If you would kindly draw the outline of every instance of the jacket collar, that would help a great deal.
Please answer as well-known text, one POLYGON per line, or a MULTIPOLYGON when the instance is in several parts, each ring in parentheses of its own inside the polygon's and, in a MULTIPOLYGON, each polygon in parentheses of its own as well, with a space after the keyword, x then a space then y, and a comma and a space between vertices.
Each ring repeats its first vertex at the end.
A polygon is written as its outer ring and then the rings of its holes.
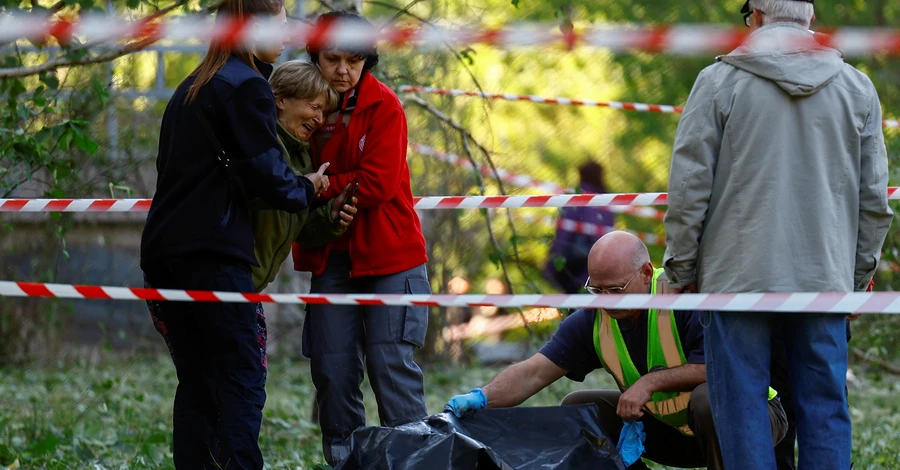
POLYGON ((266 63, 260 60, 255 56, 253 56, 254 64, 261 74, 268 80, 273 72, 274 70, 274 65, 266 63))
POLYGON ((356 110, 362 110, 372 106, 384 100, 383 90, 379 81, 373 76, 371 72, 367 71, 363 75, 355 90, 358 95, 357 99, 356 110))
MULTIPOLYGON (((741 45, 727 55, 739 55, 761 50, 773 52, 777 51, 784 52, 822 46, 817 44, 814 32, 797 23, 785 21, 780 21, 764 25, 752 32, 741 45)), ((716 56, 716 61, 721 61, 724 55, 716 56)))
MULTIPOLYGON (((254 56, 252 56, 253 64, 262 76, 267 80, 269 79, 274 70, 274 65, 266 63, 260 60, 254 56)), ((249 67, 249 64, 246 64, 241 58, 234 54, 232 54, 230 58, 238 61, 244 64, 249 67)))
POLYGON ((805 27, 798 23, 787 21, 779 21, 771 23, 761 26, 750 34, 751 38, 755 36, 764 35, 770 30, 778 28, 792 28, 812 34, 809 28, 805 27))
POLYGON ((298 139, 293 135, 278 121, 277 124, 277 130, 278 136, 287 150, 295 149, 308 150, 310 146, 308 142, 302 141, 298 139))

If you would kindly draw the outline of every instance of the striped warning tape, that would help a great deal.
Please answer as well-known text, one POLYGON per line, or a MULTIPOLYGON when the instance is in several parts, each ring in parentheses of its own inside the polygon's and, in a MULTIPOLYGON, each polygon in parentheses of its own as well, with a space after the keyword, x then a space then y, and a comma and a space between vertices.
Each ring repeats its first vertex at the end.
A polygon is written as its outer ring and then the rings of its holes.
MULTIPOLYGON (((19 15, 0 15, 0 44, 23 39, 42 41, 52 38, 63 44, 69 44, 75 37, 85 42, 161 38, 175 42, 192 41, 216 41, 230 45, 280 46, 286 42, 301 47, 310 42, 337 41, 354 44, 378 41, 387 46, 414 46, 428 48, 482 44, 502 47, 559 45, 570 49, 576 46, 603 48, 618 53, 646 52, 685 55, 708 55, 727 52, 742 44, 750 33, 749 29, 712 25, 685 24, 643 28, 632 25, 611 25, 561 32, 558 23, 518 23, 495 28, 463 28, 453 29, 429 25, 398 25, 391 22, 375 21, 386 26, 378 30, 364 30, 351 23, 339 21, 329 25, 308 25, 302 22, 281 23, 263 20, 247 21, 223 18, 215 22, 209 17, 199 16, 133 21, 96 15, 84 15, 79 18, 64 17, 50 18, 43 15, 19 15)), ((880 54, 900 55, 900 31, 893 29, 863 28, 845 28, 833 31, 819 39, 820 43, 840 50, 848 58, 880 54)))
MULTIPOLYGON (((644 112, 667 113, 683 113, 683 107, 671 105, 650 104, 612 101, 603 102, 599 101, 558 97, 552 98, 533 95, 518 95, 514 94, 485 92, 403 85, 398 88, 401 93, 432 94, 457 97, 462 96, 511 101, 523 101, 546 104, 594 107, 606 107, 614 109, 644 112)), ((900 128, 900 120, 884 120, 883 125, 887 128, 900 128)))
MULTIPOLYGON (((612 231, 616 230, 615 227, 604 226, 570 219, 560 218, 556 226, 565 231, 594 236, 598 238, 612 231)), ((652 233, 638 232, 628 231, 641 239, 645 244, 656 246, 666 246, 665 238, 652 233)))
MULTIPOLYGON (((560 194, 573 191, 555 183, 535 179, 529 176, 514 173, 502 168, 497 168, 497 174, 503 182, 522 188, 533 188, 547 193, 560 194)), ((469 170, 473 169, 472 162, 468 159, 452 153, 444 152, 423 144, 411 143, 410 149, 419 154, 436 158, 446 163, 460 167, 469 170)), ((479 171, 482 175, 489 176, 493 175, 493 171, 488 165, 479 165, 479 171)))
MULTIPOLYGON (((532 188, 553 194, 576 193, 574 189, 564 187, 555 183, 536 179, 529 176, 514 173, 502 168, 497 168, 497 174, 502 181, 520 188, 532 188)), ((410 150, 425 156, 430 156, 450 164, 469 170, 473 168, 470 160, 455 154, 441 151, 423 144, 411 143, 410 150)), ((665 211, 661 211, 651 207, 613 206, 605 208, 616 213, 624 213, 640 217, 653 218, 660 221, 664 219, 665 211)), ((493 174, 493 169, 483 164, 479 170, 483 176, 489 176, 493 174)))
MULTIPOLYGON (((450 209, 517 208, 529 207, 538 208, 625 206, 657 206, 667 205, 667 193, 620 193, 618 194, 576 194, 521 196, 432 196, 415 198, 415 209, 420 210, 450 209)), ((0 212, 147 212, 150 207, 151 199, 0 199, 0 212)), ((899 187, 889 187, 888 197, 891 201, 900 199, 899 187)))
POLYGON ((526 310, 522 315, 516 314, 501 315, 496 317, 486 317, 479 315, 473 316, 470 322, 448 326, 442 330, 442 336, 445 341, 461 341, 486 335, 500 334, 507 331, 533 324, 555 320, 562 317, 557 309, 549 308, 526 310))
POLYGON ((637 309, 659 308, 681 310, 835 313, 900 313, 900 292, 808 293, 687 294, 673 295, 526 295, 393 295, 371 294, 268 294, 97 286, 0 281, 0 296, 73 299, 178 301, 197 302, 210 302, 349 305, 380 306, 482 307, 491 306, 502 308, 510 307, 637 309))
POLYGON ((611 101, 604 102, 591 100, 564 98, 560 97, 552 98, 530 95, 520 95, 504 93, 494 93, 416 86, 403 85, 398 89, 402 93, 417 93, 434 94, 448 96, 464 96, 513 101, 527 101, 537 103, 593 107, 607 107, 615 109, 662 113, 682 113, 684 108, 676 106, 611 101))
MULTIPOLYGON (((599 237, 611 231, 616 230, 616 228, 612 226, 599 225, 566 218, 558 218, 547 215, 543 216, 538 216, 526 213, 520 215, 516 214, 515 218, 519 219, 527 223, 539 223, 545 226, 551 227, 555 226, 559 230, 599 237)), ((657 246, 665 246, 665 238, 652 233, 639 232, 626 230, 636 236, 647 244, 657 246)))

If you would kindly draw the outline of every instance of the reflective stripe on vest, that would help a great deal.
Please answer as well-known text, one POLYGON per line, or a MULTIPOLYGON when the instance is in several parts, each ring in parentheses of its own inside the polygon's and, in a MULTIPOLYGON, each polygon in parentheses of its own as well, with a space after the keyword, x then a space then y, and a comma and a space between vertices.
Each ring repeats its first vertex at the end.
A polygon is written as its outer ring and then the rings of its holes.
MULTIPOLYGON (((624 391, 640 378, 640 374, 634 365, 625 345, 617 321, 602 310, 595 316, 594 341, 595 349, 605 369, 612 374, 620 389, 624 391)), ((670 310, 649 309, 648 314, 648 371, 658 367, 672 368, 681 366, 687 362, 685 358, 675 320, 670 310)), ((694 435, 688 425, 687 408, 691 397, 691 392, 656 392, 643 408, 657 419, 671 426, 686 435, 694 435)), ((651 294, 668 294, 668 282, 663 269, 655 269, 651 285, 651 294)))

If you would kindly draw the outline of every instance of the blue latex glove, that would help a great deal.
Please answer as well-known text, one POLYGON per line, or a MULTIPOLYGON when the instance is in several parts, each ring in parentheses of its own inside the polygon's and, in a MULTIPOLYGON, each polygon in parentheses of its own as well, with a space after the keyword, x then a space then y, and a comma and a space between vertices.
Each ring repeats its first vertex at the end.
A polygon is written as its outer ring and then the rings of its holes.
POLYGON ((444 411, 452 412, 457 418, 461 418, 477 410, 483 409, 487 407, 487 399, 482 390, 478 387, 467 394, 461 395, 457 395, 451 398, 445 406, 444 411))
POLYGON ((644 449, 643 443, 647 437, 643 429, 643 423, 639 421, 630 421, 624 423, 617 446, 617 450, 623 460, 626 467, 630 466, 642 457, 644 449))

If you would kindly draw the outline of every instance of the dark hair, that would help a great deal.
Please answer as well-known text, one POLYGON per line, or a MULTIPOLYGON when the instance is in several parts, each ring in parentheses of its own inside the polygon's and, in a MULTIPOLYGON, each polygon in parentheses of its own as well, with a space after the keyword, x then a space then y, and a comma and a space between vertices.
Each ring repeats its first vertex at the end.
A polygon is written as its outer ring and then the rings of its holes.
POLYGON ((604 169, 600 164, 594 161, 589 161, 579 166, 578 170, 581 184, 587 184, 594 190, 599 193, 605 193, 607 192, 604 180, 604 169))
POLYGON ((365 61, 363 73, 372 69, 380 62, 375 41, 365 44, 344 44, 335 41, 326 43, 324 31, 332 28, 337 24, 347 24, 364 29, 374 34, 375 28, 367 19, 352 11, 341 10, 322 14, 317 18, 312 36, 306 48, 312 62, 318 65, 320 53, 325 50, 334 49, 353 54, 358 58, 365 61))
MULTIPOLYGON (((193 101, 199 92, 225 64, 231 55, 235 55, 254 70, 259 72, 255 65, 252 52, 245 46, 232 44, 219 40, 211 43, 205 56, 199 65, 189 76, 196 76, 195 80, 189 89, 185 101, 189 103, 193 101)), ((253 16, 260 15, 276 15, 284 8, 284 0, 224 0, 219 7, 216 14, 216 23, 227 20, 238 21, 243 21, 253 16)))

